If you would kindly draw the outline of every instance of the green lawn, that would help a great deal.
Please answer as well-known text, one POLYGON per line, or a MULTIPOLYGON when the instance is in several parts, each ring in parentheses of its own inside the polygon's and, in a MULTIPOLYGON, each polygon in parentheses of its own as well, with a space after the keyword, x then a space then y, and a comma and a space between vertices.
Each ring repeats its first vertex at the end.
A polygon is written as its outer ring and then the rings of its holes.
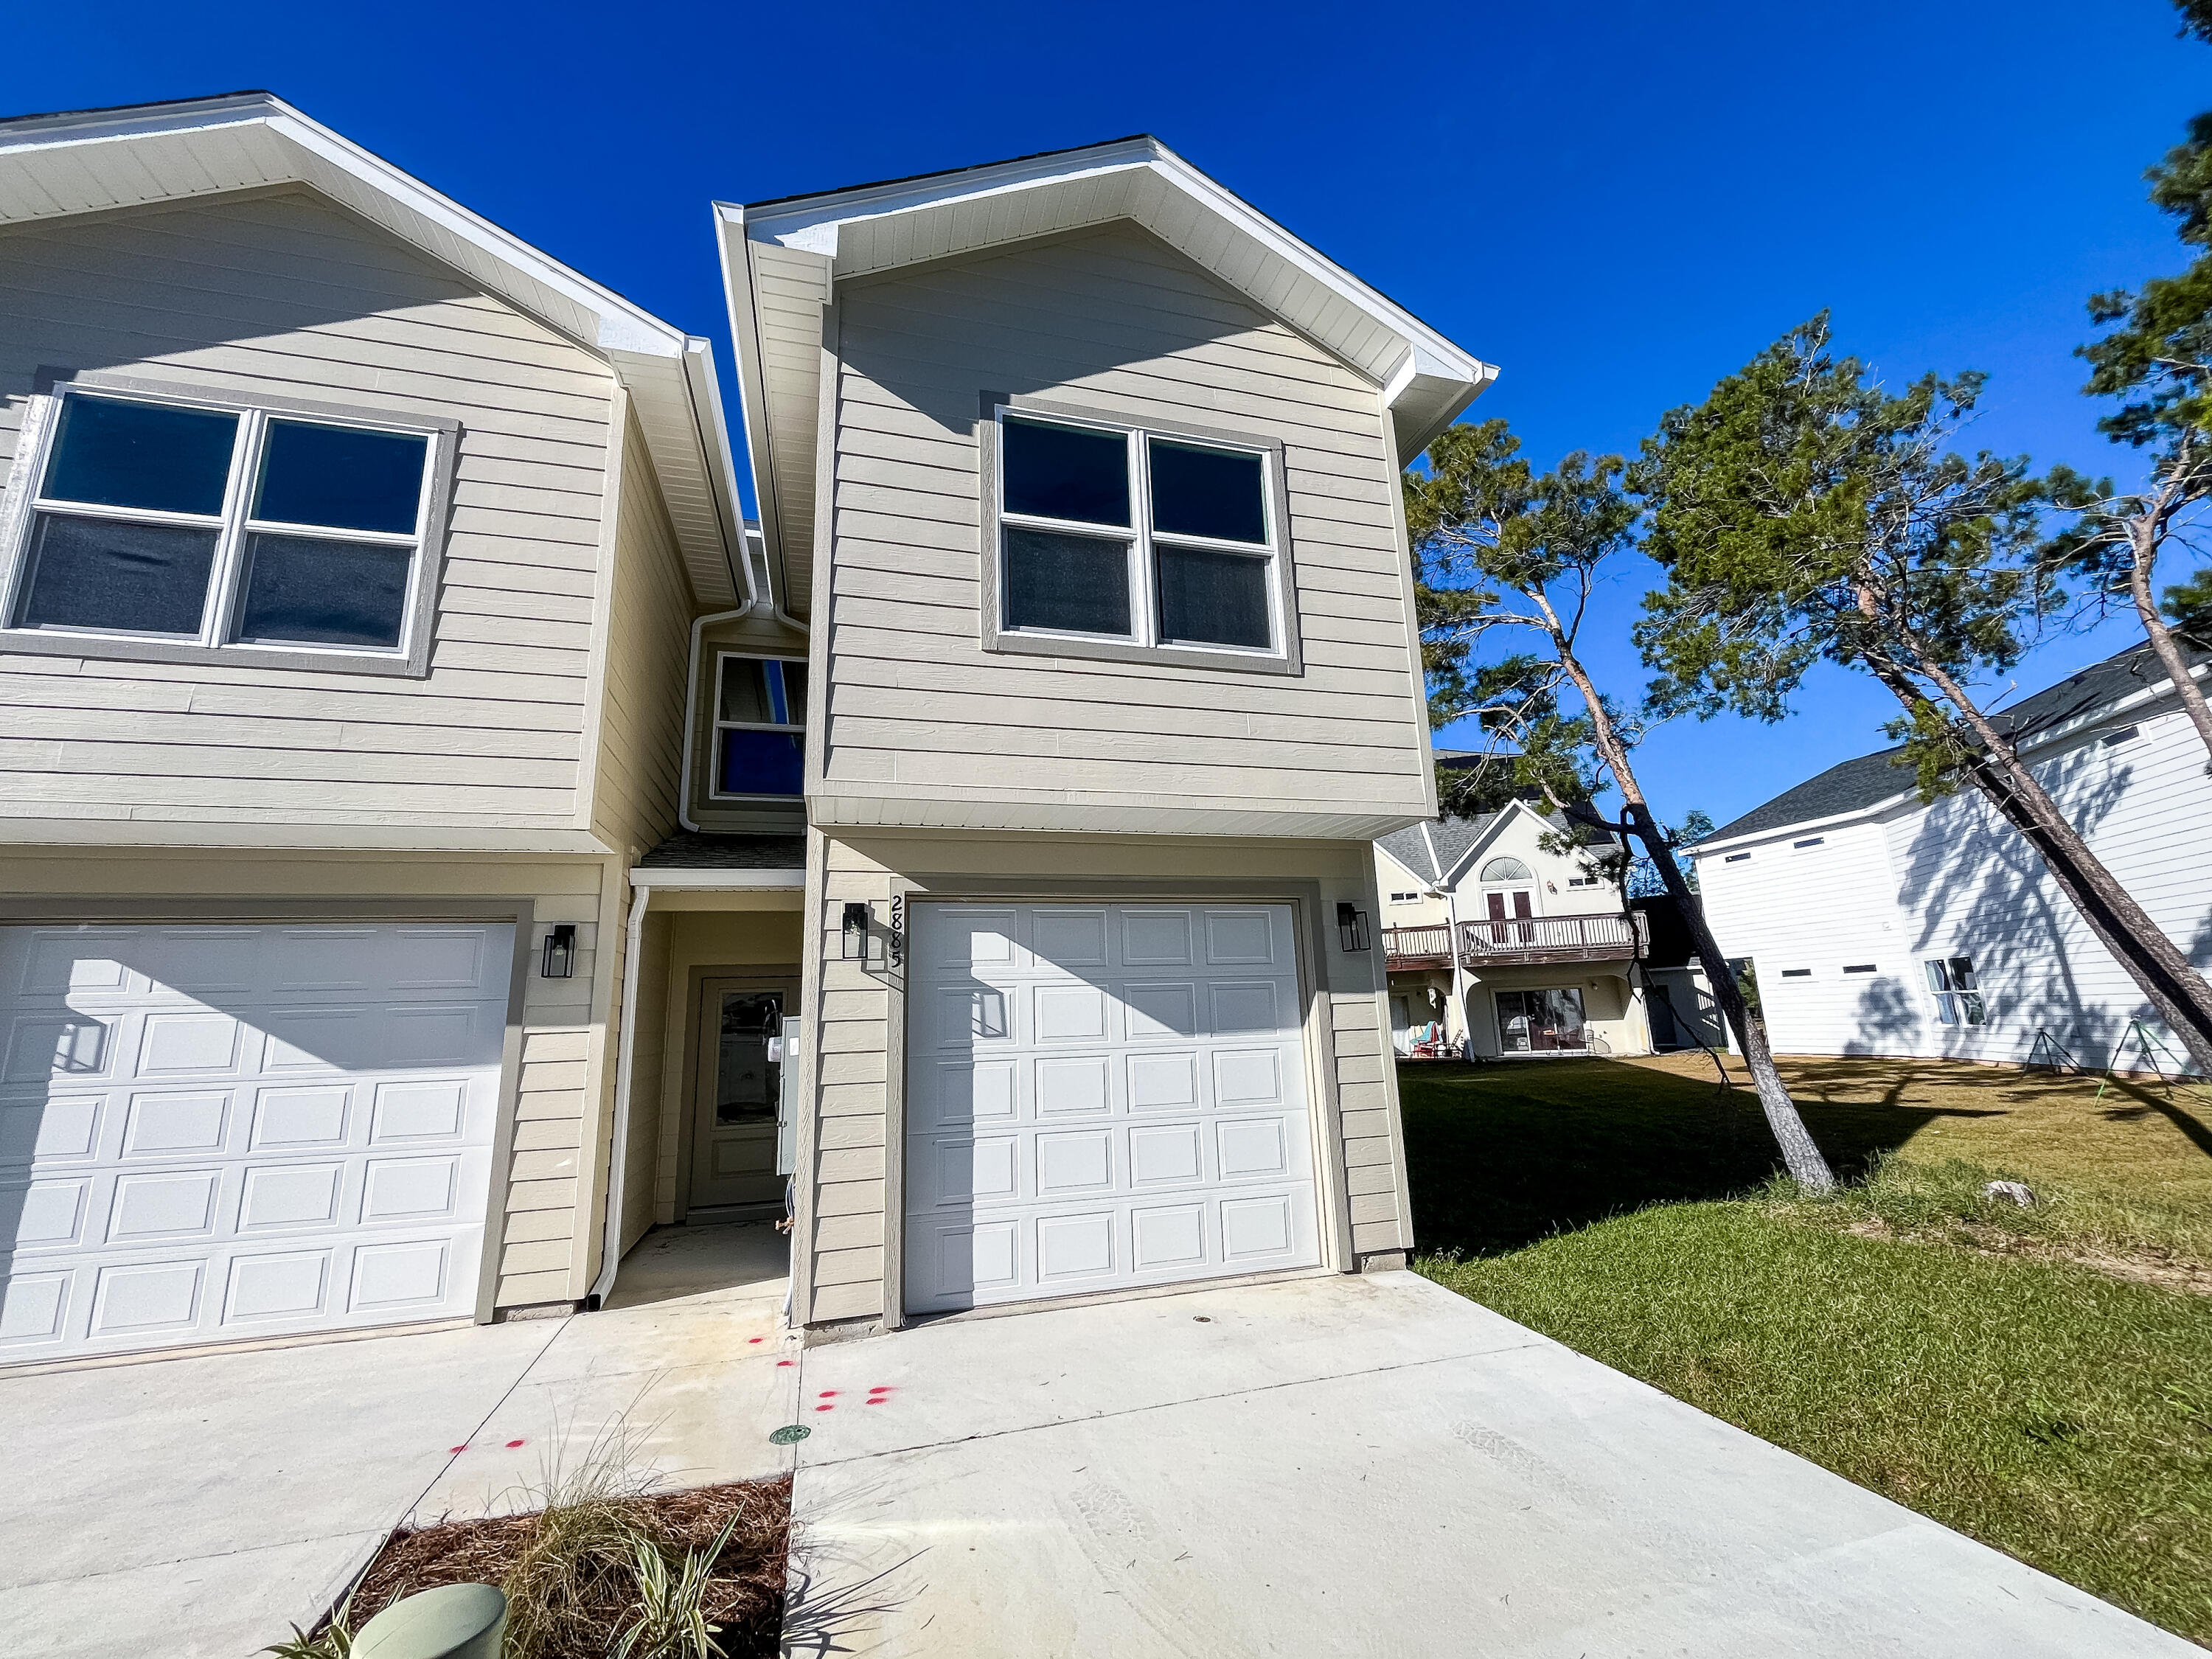
POLYGON ((1480 1067, 1407 1064, 1401 1073, 1420 1269, 1443 1284, 1752 1431, 2207 1645, 2212 1645, 2212 1109, 2202 1097, 2132 1085, 2097 1096, 2097 1083, 1930 1062, 1784 1062, 1811 1129, 1850 1181, 1837 1199, 1808 1201, 1772 1182, 1774 1158, 1754 1102, 1717 1089, 1710 1060, 1559 1061, 1480 1067), (2025 1213, 1984 1198, 1980 1185, 1996 1175, 2028 1182, 2045 1201, 2025 1213))

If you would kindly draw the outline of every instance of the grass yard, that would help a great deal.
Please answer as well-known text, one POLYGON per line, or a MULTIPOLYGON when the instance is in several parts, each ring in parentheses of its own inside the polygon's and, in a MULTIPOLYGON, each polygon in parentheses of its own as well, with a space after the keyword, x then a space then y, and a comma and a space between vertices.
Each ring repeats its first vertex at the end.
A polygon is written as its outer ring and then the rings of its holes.
POLYGON ((1834 1199, 1810 1200, 1773 1180, 1775 1157, 1753 1099, 1717 1089, 1711 1060, 1695 1054, 1643 1061, 1565 1060, 1484 1066, 1406 1064, 1400 1072, 1421 1272, 1453 1289, 1693 1404, 2209 1647, 2212 1643, 2212 1099, 2152 1085, 2050 1077, 1940 1062, 1783 1061, 1809 1126, 1848 1183, 1834 1199), (1994 1177, 2026 1181, 2044 1201, 2025 1212, 1981 1193, 1994 1177))

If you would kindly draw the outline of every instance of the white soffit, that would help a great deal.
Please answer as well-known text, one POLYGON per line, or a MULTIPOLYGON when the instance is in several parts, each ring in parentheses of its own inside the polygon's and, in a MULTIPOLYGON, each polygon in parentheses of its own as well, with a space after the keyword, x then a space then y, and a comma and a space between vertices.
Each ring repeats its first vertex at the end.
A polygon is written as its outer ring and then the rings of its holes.
POLYGON ((558 262, 265 92, 247 92, 203 99, 0 120, 0 227, 284 185, 305 185, 383 228, 605 360, 628 391, 699 600, 711 608, 753 599, 710 347, 558 262))
POLYGON ((1098 145, 914 179, 744 206, 716 204, 754 477, 772 561, 796 589, 784 602, 805 604, 805 574, 811 564, 813 455, 818 425, 821 314, 835 282, 1125 219, 1137 223, 1376 383, 1388 398, 1401 461, 1410 461, 1496 377, 1496 371, 1250 206, 1148 135, 1098 145))

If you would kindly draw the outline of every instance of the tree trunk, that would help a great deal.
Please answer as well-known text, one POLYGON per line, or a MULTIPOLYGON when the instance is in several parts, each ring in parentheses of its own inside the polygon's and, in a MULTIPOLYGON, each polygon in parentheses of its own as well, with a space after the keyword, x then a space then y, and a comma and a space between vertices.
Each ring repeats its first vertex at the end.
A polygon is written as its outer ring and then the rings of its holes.
POLYGON ((1741 1045, 1764 1113, 1790 1174, 1804 1189, 1815 1193, 1831 1192, 1837 1183, 1832 1170, 1808 1132, 1775 1065, 1763 1029, 1752 1020, 1735 979, 1677 864, 1664 832, 1647 804, 1628 762, 1626 748, 1614 731, 1593 683, 1588 678, 1551 608, 1540 593, 1534 596, 1549 623, 1557 658, 1581 694, 1592 723, 1594 744, 1623 793, 1629 825, 1643 842, 1691 933, 1714 994, 1741 1045))
MULTIPOLYGON (((1922 658, 1918 666, 1954 706, 1984 748, 1966 769, 1978 789, 2027 839, 2085 921, 2187 1050, 2197 1073, 2212 1076, 2212 988, 2168 936, 2116 880, 2048 794, 2012 745, 1947 672, 1922 658)), ((1911 713, 1926 702, 1893 664, 1869 660, 1867 665, 1911 713)))
POLYGON ((1752 1018, 1735 975, 1679 868, 1665 835, 1641 797, 1627 801, 1627 819, 1649 852, 1666 888, 1691 932, 1695 948, 1718 1002, 1743 1051, 1763 1110, 1790 1176, 1804 1188, 1815 1194, 1831 1191, 1836 1183, 1832 1170, 1806 1127, 1777 1069, 1763 1028, 1752 1018))
POLYGON ((2208 771, 2212 771, 2212 709, 2191 672, 2184 654, 2157 607, 2151 586, 2158 526, 2147 518, 2129 525, 2131 557, 2129 570, 2130 594, 2153 651, 2170 677, 2176 693, 2208 752, 2208 771))

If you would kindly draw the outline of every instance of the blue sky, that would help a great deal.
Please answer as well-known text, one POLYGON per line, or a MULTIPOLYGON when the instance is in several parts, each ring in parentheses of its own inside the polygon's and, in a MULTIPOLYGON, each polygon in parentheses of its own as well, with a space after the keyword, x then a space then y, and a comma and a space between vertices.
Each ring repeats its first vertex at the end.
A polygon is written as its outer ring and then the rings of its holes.
MULTIPOLYGON (((1978 442, 2107 471, 2127 459, 2098 437, 2071 349, 2084 337, 2083 296, 2180 264, 2166 222, 2143 202, 2140 173, 2212 100, 2212 48, 2178 40, 2168 0, 1984 0, 1444 6, 962 5, 577 5, 124 4, 15 9, 0 62, 0 110, 17 113, 264 87, 673 322, 726 340, 707 203, 766 198, 1149 131, 1504 372, 1474 412, 1508 417, 1540 464, 1571 448, 1622 449, 1802 317, 1832 307, 1840 341, 1893 376, 1978 367, 1993 376, 1978 442)), ((1832 672, 1809 682, 1795 718, 1773 729, 1724 722, 1663 729, 1647 744, 1641 769, 1664 817, 1700 805, 1721 822, 1826 765, 1877 745, 1892 706, 1869 682, 1832 672)), ((1624 635, 1646 577, 1624 569, 1598 626, 1617 642, 1591 653, 1610 684, 1632 694, 1643 679, 1624 635)), ((2017 676, 2031 690, 2127 642, 2114 625, 2040 647, 2017 676)))

